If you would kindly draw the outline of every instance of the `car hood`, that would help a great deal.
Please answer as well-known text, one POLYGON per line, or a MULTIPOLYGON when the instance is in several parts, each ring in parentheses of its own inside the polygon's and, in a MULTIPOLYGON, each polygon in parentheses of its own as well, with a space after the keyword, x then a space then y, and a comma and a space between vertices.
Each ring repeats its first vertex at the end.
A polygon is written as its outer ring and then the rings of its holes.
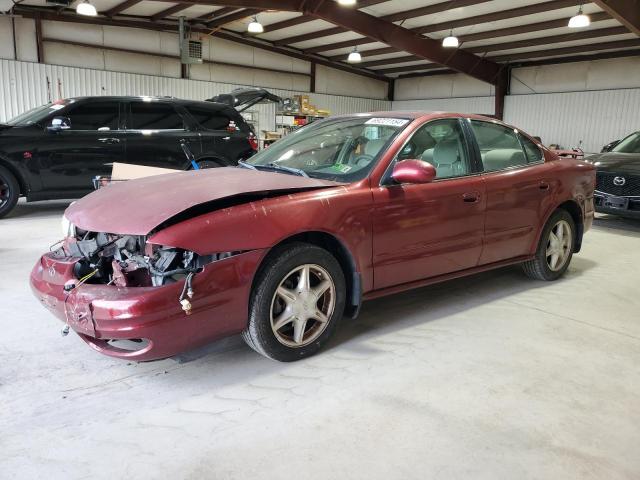
POLYGON ((636 153, 627 153, 607 152, 587 157, 587 160, 595 165, 598 171, 613 173, 632 174, 636 174, 640 175, 640 154, 636 153))
POLYGON ((267 172, 231 167, 218 168, 166 174, 112 184, 102 188, 71 204, 64 214, 68 220, 82 230, 119 234, 146 235, 161 225, 177 221, 219 209, 264 198, 263 197, 337 186, 339 183, 280 173, 267 172))
POLYGON ((1 131, 13 128, 11 125, 4 124, 0 123, 0 131, 1 131))

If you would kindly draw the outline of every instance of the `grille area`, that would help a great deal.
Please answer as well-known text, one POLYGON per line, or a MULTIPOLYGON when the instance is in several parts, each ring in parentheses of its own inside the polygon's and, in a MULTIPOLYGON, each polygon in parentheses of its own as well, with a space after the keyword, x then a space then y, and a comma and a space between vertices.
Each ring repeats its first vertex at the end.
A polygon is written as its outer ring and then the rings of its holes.
POLYGON ((597 172, 596 190, 616 196, 640 196, 640 176, 620 174, 604 172, 597 172), (617 177, 621 177, 625 179, 625 185, 619 186, 614 184, 614 179, 617 177))

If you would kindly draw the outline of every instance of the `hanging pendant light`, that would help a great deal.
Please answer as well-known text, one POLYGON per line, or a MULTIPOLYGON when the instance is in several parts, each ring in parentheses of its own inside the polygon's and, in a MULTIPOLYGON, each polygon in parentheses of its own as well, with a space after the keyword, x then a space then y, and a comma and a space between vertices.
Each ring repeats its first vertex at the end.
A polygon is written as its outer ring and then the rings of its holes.
POLYGON ((584 14, 582 8, 582 3, 576 16, 571 17, 568 23, 568 27, 573 28, 582 28, 586 27, 590 25, 590 18, 588 15, 584 14))
POLYGON ((337 0, 337 2, 339 5, 346 6, 352 6, 356 5, 357 1, 355 0, 337 0))
POLYGON ((89 16, 97 16, 97 12, 96 8, 87 0, 85 0, 77 4, 76 9, 76 13, 80 15, 89 16))
POLYGON ((256 15, 255 17, 254 15, 253 21, 248 25, 247 30, 250 33, 256 34, 263 33, 264 29, 263 25, 259 22, 256 15))
POLYGON ((360 53, 357 50, 357 45, 349 55, 347 59, 349 63, 357 63, 361 62, 362 58, 360 53))
POLYGON ((450 35, 444 38, 442 42, 442 46, 444 47, 451 48, 457 48, 459 45, 459 41, 457 37, 453 35, 453 33, 451 29, 450 35))

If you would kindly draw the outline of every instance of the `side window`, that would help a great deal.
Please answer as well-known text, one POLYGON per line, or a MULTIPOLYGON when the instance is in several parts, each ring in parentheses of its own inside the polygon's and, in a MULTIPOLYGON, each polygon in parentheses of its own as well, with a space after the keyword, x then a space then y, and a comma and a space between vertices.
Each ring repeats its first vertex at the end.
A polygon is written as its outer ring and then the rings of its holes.
POLYGON ((540 148, 533 142, 528 138, 523 135, 519 135, 520 139, 525 152, 528 163, 534 163, 539 162, 543 160, 543 154, 540 148))
POLYGON ((499 124, 475 120, 471 120, 470 123, 480 150, 483 166, 485 171, 496 171, 511 167, 525 165, 527 161, 518 137, 517 131, 499 124))
POLYGON ((173 129, 181 130, 185 129, 184 121, 171 104, 158 102, 133 102, 131 105, 131 124, 128 128, 136 130, 166 130, 173 129))
POLYGON ((432 164, 436 169, 436 178, 449 178, 467 175, 471 173, 471 168, 462 130, 458 119, 443 119, 430 122, 419 128, 398 155, 398 160, 413 159, 420 159, 432 164))
POLYGON ((188 111, 201 126, 209 130, 225 130, 228 126, 231 119, 222 112, 213 108, 205 108, 197 106, 189 106, 186 107, 188 111))
POLYGON ((100 131, 117 130, 119 121, 119 104, 116 102, 92 102, 88 103, 84 103, 75 107, 70 107, 66 115, 71 120, 71 130, 100 131))

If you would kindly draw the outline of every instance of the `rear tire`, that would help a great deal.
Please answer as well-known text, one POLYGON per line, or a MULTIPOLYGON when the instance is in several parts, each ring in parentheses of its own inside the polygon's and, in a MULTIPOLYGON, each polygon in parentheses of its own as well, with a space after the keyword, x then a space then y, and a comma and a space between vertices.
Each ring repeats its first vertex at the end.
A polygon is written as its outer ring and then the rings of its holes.
POLYGON ((0 218, 1 218, 8 214, 15 206, 20 195, 20 188, 17 180, 13 174, 4 167, 0 166, 0 218))
POLYGON ((199 168, 201 169, 218 168, 224 166, 223 164, 217 161, 211 160, 203 160, 198 162, 197 163, 199 168))
POLYGON ((273 251, 262 265, 254 283, 249 306, 249 323, 242 335, 247 344, 257 352, 271 359, 288 362, 311 356, 319 351, 335 331, 344 313, 346 297, 346 284, 342 270, 337 260, 327 251, 314 245, 297 242, 285 245, 273 251))
POLYGON ((576 236, 575 222, 569 213, 563 209, 557 209, 551 216, 544 228, 541 237, 536 253, 535 258, 522 264, 525 274, 531 278, 544 281, 552 281, 557 279, 565 273, 570 264, 575 246, 576 236))

